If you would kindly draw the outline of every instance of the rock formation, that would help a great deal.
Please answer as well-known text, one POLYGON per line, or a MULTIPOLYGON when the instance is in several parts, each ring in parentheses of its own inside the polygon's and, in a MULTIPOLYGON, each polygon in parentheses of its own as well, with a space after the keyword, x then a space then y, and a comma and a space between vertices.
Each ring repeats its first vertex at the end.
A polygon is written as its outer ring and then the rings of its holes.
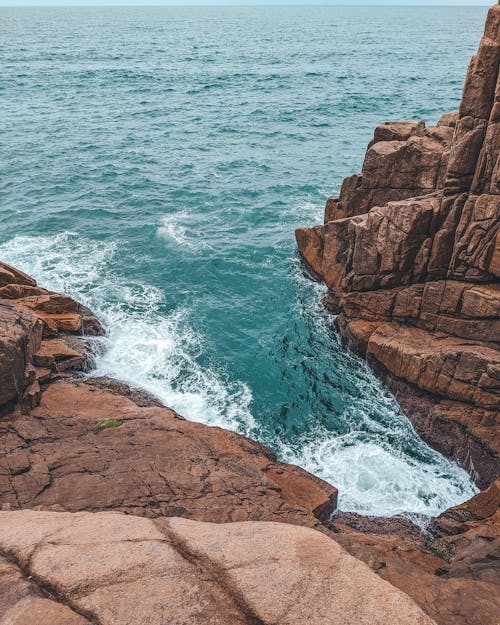
POLYGON ((37 287, 35 279, 0 261, 0 415, 15 403, 34 408, 40 397, 40 384, 71 371, 83 370, 90 365, 92 355, 90 347, 85 340, 84 336, 98 336, 104 334, 104 329, 90 310, 69 297, 37 287))
POLYGON ((28 415, 10 413, 0 423, 0 505, 5 509, 42 507, 46 509, 73 511, 112 509, 143 516, 184 516, 192 519, 221 522, 255 520, 282 520, 315 527, 329 517, 336 506, 337 492, 335 488, 298 467, 279 463, 271 452, 261 445, 234 433, 185 420, 171 410, 133 396, 126 397, 103 380, 87 381, 72 380, 50 384, 43 394, 40 405, 28 415))
POLYGON ((296 230, 298 248, 311 274, 330 288, 324 304, 336 317, 337 326, 349 345, 366 359, 392 389, 420 434, 435 448, 453 458, 471 473, 480 487, 486 487, 499 474, 500 320, 500 235, 498 231, 500 216, 500 6, 491 7, 478 52, 470 63, 459 111, 445 114, 435 127, 426 127, 424 122, 385 123, 377 128, 367 151, 361 174, 345 179, 339 197, 327 200, 324 225, 296 230))
POLYGON ((484 492, 458 507, 446 511, 431 523, 424 541, 400 521, 334 514, 329 526, 338 532, 334 538, 389 581, 410 594, 436 621, 448 625, 462 623, 497 623, 500 606, 498 602, 499 515, 500 495, 499 491, 500 291, 500 235, 497 230, 500 219, 500 6, 491 7, 478 53, 471 61, 459 110, 443 115, 436 126, 427 128, 423 122, 385 123, 376 129, 360 173, 344 180, 339 197, 327 199, 324 225, 296 230, 298 249, 310 274, 329 287, 324 302, 348 346, 367 359, 374 370, 391 389, 419 433, 430 444, 468 470, 484 492))

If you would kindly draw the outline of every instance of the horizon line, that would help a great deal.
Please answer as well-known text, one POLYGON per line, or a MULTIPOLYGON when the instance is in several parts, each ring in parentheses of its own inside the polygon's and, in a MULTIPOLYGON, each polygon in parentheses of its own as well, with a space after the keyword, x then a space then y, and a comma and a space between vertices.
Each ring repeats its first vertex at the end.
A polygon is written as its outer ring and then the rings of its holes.
POLYGON ((143 4, 138 0, 127 2, 100 4, 96 2, 80 2, 76 4, 64 2, 32 4, 4 4, 0 2, 0 8, 89 8, 106 8, 135 7, 148 8, 169 7, 174 8, 241 7, 308 7, 377 8, 392 7, 407 8, 411 7, 440 8, 482 8, 494 6, 491 1, 487 1, 479 3, 450 3, 444 2, 436 3, 431 1, 427 2, 410 2, 402 4, 396 0, 392 2, 371 3, 361 2, 348 3, 342 2, 306 2, 278 2, 266 2, 252 1, 241 3, 235 1, 208 3, 189 2, 182 4, 165 2, 161 3, 143 4))

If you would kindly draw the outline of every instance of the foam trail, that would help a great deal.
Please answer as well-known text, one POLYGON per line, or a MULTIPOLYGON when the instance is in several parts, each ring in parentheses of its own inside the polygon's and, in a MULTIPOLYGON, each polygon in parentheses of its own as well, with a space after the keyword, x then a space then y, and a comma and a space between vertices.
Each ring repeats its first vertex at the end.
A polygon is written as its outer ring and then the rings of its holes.
POLYGON ((161 219, 161 224, 157 229, 157 236, 168 244, 182 249, 186 249, 192 253, 196 253, 202 250, 210 247, 206 240, 200 236, 196 229, 193 228, 193 220, 186 210, 182 210, 164 215, 161 219))
POLYGON ((21 268, 36 278, 42 286, 71 295, 92 309, 104 323, 108 331, 104 352, 97 357, 95 370, 92 375, 99 376, 106 375, 142 387, 154 394, 167 405, 191 419, 234 430, 251 431, 255 425, 249 409, 252 398, 249 388, 240 382, 232 382, 222 373, 200 366, 196 360, 204 341, 189 327, 187 310, 176 310, 168 315, 160 311, 163 298, 160 290, 149 285, 126 281, 109 269, 117 248, 116 244, 97 242, 82 238, 72 233, 64 233, 53 237, 18 237, 0 246, 0 255, 5 261, 21 268))
POLYGON ((316 346, 316 352, 332 355, 328 366, 337 368, 356 389, 342 416, 343 421, 350 424, 350 432, 340 435, 320 425, 313 431, 301 436, 293 445, 281 443, 281 456, 289 462, 298 464, 339 488, 339 509, 371 515, 436 516, 447 508, 462 502, 476 494, 478 490, 467 473, 455 463, 429 447, 416 433, 394 398, 379 382, 364 360, 359 358, 341 344, 338 334, 332 331, 332 317, 326 314, 320 302, 326 288, 305 276, 297 258, 294 262, 293 277, 297 287, 299 306, 298 313, 306 319, 314 336, 320 338, 321 344, 316 346))

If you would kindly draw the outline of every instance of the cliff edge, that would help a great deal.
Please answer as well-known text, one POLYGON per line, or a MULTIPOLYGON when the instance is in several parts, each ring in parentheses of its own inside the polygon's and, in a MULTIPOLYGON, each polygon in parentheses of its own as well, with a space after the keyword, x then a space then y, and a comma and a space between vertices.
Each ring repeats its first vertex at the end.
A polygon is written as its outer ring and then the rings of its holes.
POLYGON ((297 247, 310 273, 329 287, 325 302, 346 342, 367 360, 391 388, 420 435, 434 447, 455 460, 471 474, 482 489, 499 475, 500 335, 500 234, 498 230, 500 215, 500 6, 491 7, 479 49, 469 66, 459 111, 445 114, 436 126, 426 127, 424 122, 385 123, 377 127, 366 154, 361 172, 344 180, 339 197, 327 200, 324 225, 296 230, 297 247))

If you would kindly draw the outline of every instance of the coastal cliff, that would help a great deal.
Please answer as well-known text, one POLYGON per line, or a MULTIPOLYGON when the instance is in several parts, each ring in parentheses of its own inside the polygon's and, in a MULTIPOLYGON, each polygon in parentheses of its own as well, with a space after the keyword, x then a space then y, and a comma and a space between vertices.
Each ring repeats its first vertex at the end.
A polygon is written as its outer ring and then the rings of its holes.
POLYGON ((376 128, 373 140, 368 147, 361 172, 344 180, 339 198, 330 198, 326 204, 324 225, 296 230, 298 248, 310 273, 329 287, 324 306, 336 317, 336 325, 349 346, 366 359, 394 393, 420 435, 431 445, 463 466, 483 489, 499 474, 500 308, 500 237, 498 231, 500 215, 500 84, 498 74, 500 47, 500 6, 491 7, 479 49, 468 70, 459 111, 444 114, 436 126, 426 127, 424 122, 385 123, 376 128))
POLYGON ((335 539, 391 582, 411 594, 439 623, 494 623, 499 609, 495 602, 485 607, 497 591, 499 535, 500 367, 500 176, 500 5, 489 9, 484 35, 467 71, 460 109, 443 115, 436 126, 427 127, 424 122, 388 122, 377 127, 367 150, 361 173, 344 179, 339 197, 332 197, 326 202, 324 224, 295 231, 298 248, 309 274, 329 287, 324 302, 345 342, 367 361, 392 391, 415 428, 429 444, 465 468, 483 491, 470 501, 444 512, 429 525, 424 547, 394 522, 340 514, 332 516, 332 525, 339 533, 335 539), (446 561, 446 565, 433 560, 434 556, 446 561))
POLYGON ((498 274, 500 91, 498 84, 500 10, 499 6, 490 9, 485 35, 469 70, 460 112, 446 114, 435 128, 414 122, 384 124, 376 129, 361 174, 345 180, 340 197, 328 200, 324 225, 296 231, 299 249, 311 273, 330 287, 325 301, 346 341, 367 359, 392 389, 423 438, 470 470, 483 492, 433 519, 424 534, 407 520, 366 517, 336 511, 337 488, 298 467, 280 462, 268 448, 237 434, 186 420, 147 393, 112 379, 88 376, 105 330, 93 312, 69 297, 40 288, 31 276, 0 262, 0 625, 112 625, 161 624, 341 625, 496 625, 498 618, 498 571, 500 483, 498 477, 498 274))

